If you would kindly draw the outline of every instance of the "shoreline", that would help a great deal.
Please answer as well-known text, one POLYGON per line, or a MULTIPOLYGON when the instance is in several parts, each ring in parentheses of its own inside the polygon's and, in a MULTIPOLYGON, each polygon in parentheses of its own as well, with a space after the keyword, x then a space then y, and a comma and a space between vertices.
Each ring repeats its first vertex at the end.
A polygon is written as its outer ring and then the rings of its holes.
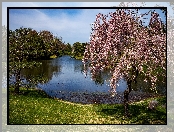
MULTIPOLYGON (((51 97, 51 98, 58 99, 71 102, 73 103, 90 104, 123 104, 124 100, 124 98, 123 93, 119 93, 115 95, 117 96, 112 97, 110 94, 104 93, 87 93, 83 92, 79 93, 75 92, 66 92, 62 91, 52 92, 45 91, 47 95, 51 97)), ((128 103, 132 103, 140 101, 145 99, 157 97, 162 96, 164 95, 156 94, 146 93, 136 92, 134 91, 130 93, 128 97, 128 103)))

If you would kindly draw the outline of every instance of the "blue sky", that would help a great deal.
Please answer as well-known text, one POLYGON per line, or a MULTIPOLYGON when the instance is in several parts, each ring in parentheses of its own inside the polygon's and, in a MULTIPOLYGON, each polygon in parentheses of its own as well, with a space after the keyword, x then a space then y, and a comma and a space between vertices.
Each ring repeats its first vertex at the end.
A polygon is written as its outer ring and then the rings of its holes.
POLYGON ((29 27, 34 29, 38 31, 43 30, 48 30, 52 32, 55 36, 61 36, 66 43, 68 43, 72 44, 76 42, 88 42, 91 30, 90 24, 94 22, 96 15, 100 12, 104 13, 105 14, 110 12, 108 11, 116 11, 114 10, 104 10, 98 9, 100 10, 92 9, 73 9, 75 10, 69 9, 71 10, 67 9, 61 10, 63 9, 49 10, 47 9, 43 10, 37 9, 33 9, 25 10, 27 9, 24 9, 20 10, 10 10, 9 15, 9 28, 13 30, 22 26, 25 27, 29 27))
MULTIPOLYGON (((25 27, 29 27, 34 29, 38 31, 43 30, 48 30, 52 32, 55 36, 62 37, 62 38, 64 42, 72 44, 76 42, 88 42, 91 30, 90 24, 94 22, 95 18, 98 13, 108 14, 108 12, 112 11, 112 12, 116 10, 112 9, 74 9, 76 10, 68 9, 59 9, 55 10, 51 9, 26 9, 18 10, 20 9, 16 10, 11 10, 9 14, 9 25, 10 29, 15 30, 16 28, 25 27)), ((75 3, 67 2, 58 2, 54 3, 52 2, 48 3, 44 2, 7 2, 3 2, 2 5, 2 12, 4 12, 2 16, 4 18, 8 16, 5 16, 6 12, 6 7, 12 6, 15 7, 47 7, 70 7, 88 7, 92 6, 97 7, 105 7, 118 6, 118 2, 95 2, 92 4, 89 2, 73 2, 75 3)), ((154 2, 152 5, 152 3, 147 2, 147 7, 149 3, 150 7, 154 7, 152 6, 158 3, 154 2)), ((2 20, 2 25, 6 25, 6 20, 2 20)), ((168 6, 164 2, 160 4, 164 6, 168 6)), ((145 12, 142 9, 141 12, 145 12)), ((171 11, 173 11, 172 8, 171 11)), ((162 20, 164 19, 163 17, 162 20)))

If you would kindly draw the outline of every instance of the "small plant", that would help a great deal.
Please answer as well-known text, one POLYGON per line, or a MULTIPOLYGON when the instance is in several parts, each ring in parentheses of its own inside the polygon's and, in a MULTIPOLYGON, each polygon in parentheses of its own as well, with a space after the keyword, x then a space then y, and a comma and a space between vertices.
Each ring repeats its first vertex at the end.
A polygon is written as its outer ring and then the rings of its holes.
POLYGON ((158 101, 156 100, 152 100, 151 102, 150 100, 148 107, 147 106, 148 110, 155 110, 158 105, 158 101))

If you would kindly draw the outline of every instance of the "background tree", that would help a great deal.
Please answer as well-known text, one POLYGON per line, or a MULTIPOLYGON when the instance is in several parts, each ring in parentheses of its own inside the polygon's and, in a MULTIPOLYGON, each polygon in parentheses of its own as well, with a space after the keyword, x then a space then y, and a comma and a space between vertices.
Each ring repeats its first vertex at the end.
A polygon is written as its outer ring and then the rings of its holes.
POLYGON ((161 25, 161 21, 158 13, 150 11, 144 14, 138 15, 138 10, 119 9, 114 12, 104 15, 100 13, 96 15, 96 19, 93 25, 89 45, 87 45, 84 55, 83 62, 85 65, 89 65, 93 76, 100 73, 104 70, 108 70, 111 72, 112 76, 110 80, 111 93, 115 94, 116 84, 120 78, 124 78, 127 82, 128 88, 124 93, 125 114, 128 115, 128 96, 132 89, 132 85, 136 82, 137 77, 139 74, 143 76, 145 81, 150 80, 151 85, 151 89, 156 90, 156 83, 159 75, 163 79, 164 84, 166 81, 166 33, 163 29, 161 25), (149 14, 151 12, 151 16, 149 24, 146 28, 139 19, 149 14))
MULTIPOLYGON (((25 28, 21 27, 20 29, 16 29, 15 31, 10 30, 9 33, 9 69, 10 73, 9 80, 13 75, 15 78, 15 92, 19 94, 19 88, 22 83, 20 74, 22 69, 27 68, 33 68, 38 66, 42 64, 34 60, 42 59, 46 59, 50 58, 50 56, 54 55, 59 56, 64 54, 64 52, 66 45, 62 42, 62 38, 55 37, 51 32, 44 30, 40 32, 37 32, 37 31, 30 28, 25 28)), ((31 79, 27 78, 31 83, 35 84, 39 81, 46 81, 45 77, 43 77, 39 76, 36 80, 35 78, 31 79)))
POLYGON ((64 51, 66 46, 65 43, 62 42, 62 38, 60 37, 55 36, 54 39, 53 45, 54 45, 52 48, 52 55, 60 56, 64 55, 64 51))
POLYGON ((73 44, 72 51, 72 56, 76 58, 76 59, 80 58, 79 59, 83 57, 85 50, 85 46, 86 48, 87 43, 83 43, 77 42, 73 44))
POLYGON ((66 44, 65 45, 64 54, 67 55, 71 55, 72 51, 72 48, 70 44, 68 43, 66 44))
POLYGON ((35 42, 40 39, 37 39, 36 32, 30 28, 19 28, 21 29, 17 29, 14 31, 10 30, 9 33, 9 80, 11 76, 14 76, 15 78, 15 93, 19 94, 19 88, 21 84, 21 80, 20 75, 22 69, 27 67, 28 68, 32 68, 35 66, 39 65, 39 64, 33 61, 29 61, 28 62, 29 58, 33 57, 38 54, 34 52, 36 52, 38 51, 36 47, 36 49, 32 49, 35 47, 32 45, 36 45, 39 43, 35 42))
POLYGON ((42 41, 42 47, 41 45, 43 52, 43 57, 41 58, 46 58, 46 59, 50 57, 51 56, 53 52, 52 51, 54 47, 54 43, 53 43, 54 41, 55 43, 53 34, 49 31, 44 30, 40 32, 39 31, 39 35, 42 41))

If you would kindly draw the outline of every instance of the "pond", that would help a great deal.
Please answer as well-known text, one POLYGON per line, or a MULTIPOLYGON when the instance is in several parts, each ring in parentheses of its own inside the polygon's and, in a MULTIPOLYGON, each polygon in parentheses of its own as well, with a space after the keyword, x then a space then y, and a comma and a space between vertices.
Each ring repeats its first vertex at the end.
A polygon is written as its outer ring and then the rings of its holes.
MULTIPOLYGON (((91 75, 89 70, 87 76, 84 75, 83 70, 83 64, 81 60, 77 60, 69 56, 63 56, 58 58, 50 60, 42 60, 42 66, 32 69, 25 69, 21 72, 21 76, 24 78, 34 78, 39 76, 43 77, 45 81, 42 83, 38 83, 38 87, 42 89, 49 95, 53 97, 57 98, 74 102, 87 103, 119 103, 123 102, 123 93, 124 91, 127 87, 127 82, 122 79, 118 82, 116 90, 118 94, 114 97, 110 96, 110 94, 109 89, 110 91, 109 82, 109 72, 105 72, 95 79, 91 79, 91 75)), ((137 91, 133 94, 138 93, 148 92, 146 91, 141 89, 137 91)))

